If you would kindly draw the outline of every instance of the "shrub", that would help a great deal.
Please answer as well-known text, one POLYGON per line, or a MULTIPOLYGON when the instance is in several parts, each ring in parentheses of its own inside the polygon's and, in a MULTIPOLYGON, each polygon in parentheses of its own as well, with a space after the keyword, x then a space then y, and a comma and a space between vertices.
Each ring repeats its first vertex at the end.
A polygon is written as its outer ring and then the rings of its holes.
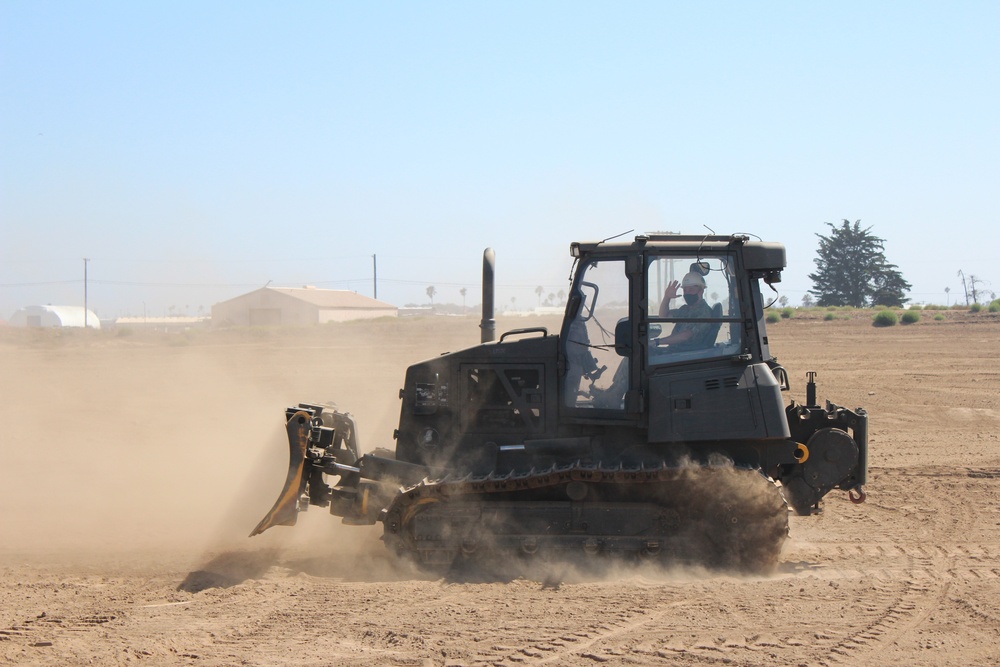
POLYGON ((996 299, 989 304, 988 308, 988 312, 995 313, 1000 311, 1000 299, 996 299))
POLYGON ((925 309, 926 307, 919 304, 914 304, 909 306, 909 310, 918 311, 925 309))
POLYGON ((883 310, 876 314, 873 319, 873 325, 879 327, 885 327, 897 325, 898 319, 897 315, 894 311, 888 310, 883 310))
POLYGON ((977 303, 973 303, 969 308, 970 313, 976 313, 980 312, 983 308, 982 304, 977 303))
POLYGON ((831 312, 827 312, 824 317, 824 321, 831 321, 837 319, 835 314, 831 312))
POLYGON ((781 318, 790 319, 794 314, 794 309, 790 307, 786 307, 781 310, 780 314, 781 318))
POLYGON ((938 321, 942 321, 946 319, 945 315, 941 313, 939 313, 935 315, 934 320, 938 321))
POLYGON ((918 322, 920 319, 920 312, 913 310, 907 310, 902 314, 901 319, 902 324, 910 324, 918 322))
POLYGON ((775 323, 781 321, 781 316, 776 312, 770 312, 765 320, 769 323, 775 323))

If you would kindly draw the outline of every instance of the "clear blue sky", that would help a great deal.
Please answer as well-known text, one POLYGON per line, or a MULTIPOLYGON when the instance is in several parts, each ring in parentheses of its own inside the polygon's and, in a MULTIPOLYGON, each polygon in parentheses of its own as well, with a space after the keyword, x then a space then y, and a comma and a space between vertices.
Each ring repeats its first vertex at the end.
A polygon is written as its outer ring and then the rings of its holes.
POLYGON ((996 2, 262 2, 57 2, 0 0, 0 318, 31 303, 82 304, 84 256, 89 258, 89 304, 103 317, 204 308, 262 285, 314 285, 372 293, 372 255, 378 255, 379 297, 395 304, 427 303, 426 286, 437 287, 436 301, 461 303, 460 287, 478 304, 482 249, 496 249, 500 303, 533 306, 537 284, 554 293, 567 284, 570 241, 606 238, 625 231, 746 232, 787 244, 789 260, 782 291, 797 305, 806 291, 823 223, 858 219, 886 241, 886 254, 912 284, 914 302, 953 302, 961 292, 960 269, 1000 287, 996 245, 1000 238, 1000 5, 996 2))

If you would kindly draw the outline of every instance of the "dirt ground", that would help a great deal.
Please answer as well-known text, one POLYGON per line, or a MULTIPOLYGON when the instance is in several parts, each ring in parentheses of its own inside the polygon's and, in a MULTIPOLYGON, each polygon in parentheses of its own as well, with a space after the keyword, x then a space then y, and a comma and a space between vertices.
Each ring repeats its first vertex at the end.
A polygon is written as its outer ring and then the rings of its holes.
MULTIPOLYGON (((281 425, 284 406, 303 400, 334 400, 357 416, 363 450, 390 445, 405 365, 479 341, 475 318, 440 318, 344 324, 308 331, 148 334, 0 330, 0 665, 589 665, 1000 665, 1000 317, 950 311, 946 320, 875 329, 868 313, 831 321, 794 317, 771 326, 772 348, 793 377, 792 398, 803 400, 805 371, 818 371, 819 396, 851 407, 864 406, 871 414, 869 502, 853 506, 841 491, 829 495, 820 516, 791 518, 791 534, 777 572, 767 577, 742 577, 692 570, 613 570, 598 578, 569 572, 539 580, 464 582, 425 576, 389 561, 378 540, 379 528, 348 528, 314 507, 295 528, 279 527, 253 539, 245 537, 272 503, 284 478, 287 453, 281 425)), ((498 330, 527 325, 518 320, 501 322, 498 330)))

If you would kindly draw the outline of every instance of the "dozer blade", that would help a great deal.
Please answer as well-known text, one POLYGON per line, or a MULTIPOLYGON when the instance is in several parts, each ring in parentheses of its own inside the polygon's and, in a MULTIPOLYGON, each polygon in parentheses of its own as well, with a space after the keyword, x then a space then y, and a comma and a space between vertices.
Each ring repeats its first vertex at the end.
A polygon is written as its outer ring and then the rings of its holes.
POLYGON ((289 466, 285 482, 278 498, 270 510, 250 534, 251 537, 261 533, 274 525, 296 525, 298 510, 298 501, 305 489, 306 479, 305 468, 311 421, 310 413, 299 411, 291 416, 286 425, 289 448, 289 466))

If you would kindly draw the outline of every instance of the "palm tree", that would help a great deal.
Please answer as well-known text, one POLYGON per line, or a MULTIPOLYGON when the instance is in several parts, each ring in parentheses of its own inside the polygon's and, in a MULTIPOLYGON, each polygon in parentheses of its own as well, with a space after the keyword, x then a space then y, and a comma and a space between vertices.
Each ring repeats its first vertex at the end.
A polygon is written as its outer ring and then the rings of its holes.
POLYGON ((426 293, 430 299, 432 306, 433 304, 433 300, 434 296, 436 293, 436 289, 433 285, 426 287, 426 293))
POLYGON ((464 286, 459 290, 461 297, 462 295, 463 303, 463 312, 465 311, 466 307, 466 296, 467 290, 464 286))
POLYGON ((544 288, 541 286, 537 286, 535 290, 535 292, 538 297, 538 302, 540 306, 541 304, 541 299, 542 295, 544 292, 544 288))

